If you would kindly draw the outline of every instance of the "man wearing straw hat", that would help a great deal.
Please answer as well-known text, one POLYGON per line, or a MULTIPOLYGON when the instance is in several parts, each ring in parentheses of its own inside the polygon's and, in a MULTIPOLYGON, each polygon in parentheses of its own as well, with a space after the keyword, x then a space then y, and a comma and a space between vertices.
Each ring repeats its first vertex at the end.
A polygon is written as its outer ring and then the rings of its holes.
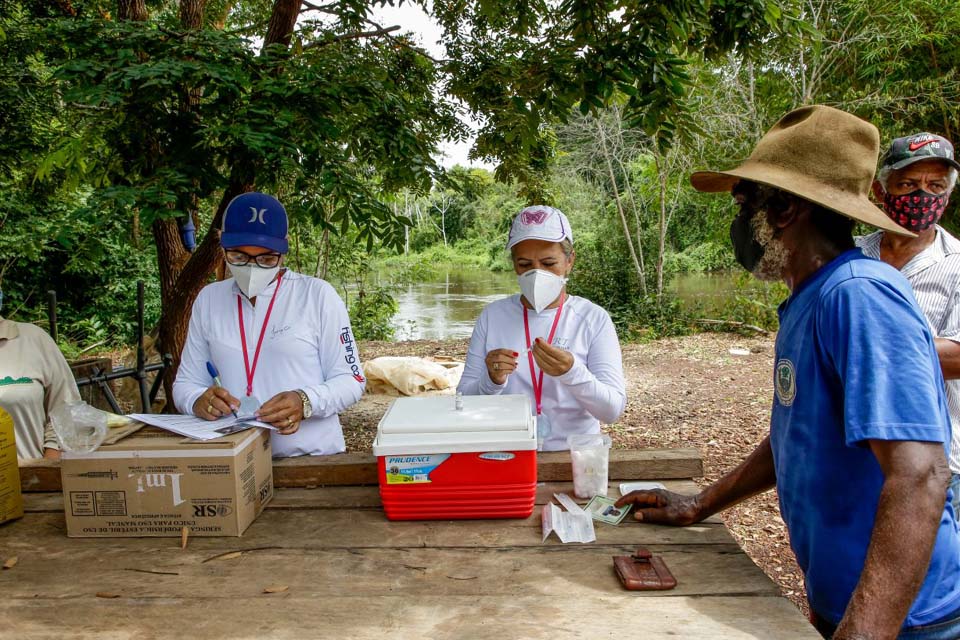
POLYGON ((690 181, 699 191, 731 193, 740 209, 730 228, 737 261, 761 280, 783 279, 792 295, 780 305, 770 434, 741 465, 693 497, 663 491, 633 492, 616 504, 634 503, 638 521, 689 525, 775 486, 793 550, 804 574, 813 623, 824 636, 839 639, 960 639, 960 531, 949 497, 946 445, 950 442, 950 425, 935 345, 907 280, 893 267, 865 256, 854 246, 852 229, 856 220, 892 233, 909 234, 870 202, 868 195, 879 150, 878 130, 856 117, 829 107, 811 105, 788 113, 762 138, 746 162, 727 172, 695 172, 690 181))

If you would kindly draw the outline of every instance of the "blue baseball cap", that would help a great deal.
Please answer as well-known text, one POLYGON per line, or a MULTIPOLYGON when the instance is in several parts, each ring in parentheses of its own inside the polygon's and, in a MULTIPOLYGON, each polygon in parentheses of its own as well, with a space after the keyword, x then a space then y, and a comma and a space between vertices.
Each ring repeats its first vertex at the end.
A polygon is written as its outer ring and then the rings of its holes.
POLYGON ((266 248, 285 255, 289 248, 287 237, 288 221, 286 212, 282 204, 275 198, 269 195, 257 192, 249 192, 237 196, 228 204, 224 213, 221 231, 221 246, 226 249, 242 246, 254 246, 266 248))

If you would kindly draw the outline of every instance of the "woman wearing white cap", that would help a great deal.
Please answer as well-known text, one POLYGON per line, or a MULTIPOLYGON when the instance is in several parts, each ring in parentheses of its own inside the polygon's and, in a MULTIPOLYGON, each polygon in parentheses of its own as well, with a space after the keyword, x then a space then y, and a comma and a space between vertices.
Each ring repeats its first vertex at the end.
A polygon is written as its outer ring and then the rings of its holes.
POLYGON ((567 435, 600 433, 600 423, 613 423, 623 413, 626 399, 620 348, 613 323, 604 309, 581 297, 568 295, 565 285, 575 260, 572 231, 565 215, 559 210, 544 206, 531 206, 521 211, 513 221, 507 244, 522 293, 489 304, 481 313, 474 328, 463 375, 457 390, 467 395, 530 394, 533 410, 538 417, 538 433, 544 450, 567 449, 567 435))

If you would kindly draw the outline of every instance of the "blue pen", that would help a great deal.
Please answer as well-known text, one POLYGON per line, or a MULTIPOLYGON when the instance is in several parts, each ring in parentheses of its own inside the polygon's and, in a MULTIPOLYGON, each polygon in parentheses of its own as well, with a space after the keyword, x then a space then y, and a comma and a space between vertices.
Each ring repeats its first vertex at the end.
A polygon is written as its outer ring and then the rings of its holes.
MULTIPOLYGON (((207 371, 211 376, 216 387, 223 388, 222 384, 219 377, 219 374, 216 368, 209 360, 206 364, 207 371)), ((231 409, 231 411, 235 418, 239 419, 237 414, 235 410, 231 409)))

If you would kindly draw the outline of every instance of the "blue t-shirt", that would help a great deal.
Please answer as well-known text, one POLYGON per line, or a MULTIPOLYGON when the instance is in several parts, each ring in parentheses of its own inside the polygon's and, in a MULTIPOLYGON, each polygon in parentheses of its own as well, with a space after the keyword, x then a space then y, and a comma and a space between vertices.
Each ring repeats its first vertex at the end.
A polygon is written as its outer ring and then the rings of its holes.
MULTIPOLYGON (((788 528, 792 547, 805 577, 809 601, 817 614, 837 624, 842 618, 863 569, 884 476, 867 440, 909 440, 950 443, 950 427, 942 376, 932 337, 907 281, 897 270, 854 249, 842 254, 804 281, 780 307, 780 330, 776 341, 775 392, 771 423, 771 437, 781 512, 788 528)), ((905 627, 928 624, 960 608, 960 530, 948 495, 926 578, 905 620, 905 627)))

